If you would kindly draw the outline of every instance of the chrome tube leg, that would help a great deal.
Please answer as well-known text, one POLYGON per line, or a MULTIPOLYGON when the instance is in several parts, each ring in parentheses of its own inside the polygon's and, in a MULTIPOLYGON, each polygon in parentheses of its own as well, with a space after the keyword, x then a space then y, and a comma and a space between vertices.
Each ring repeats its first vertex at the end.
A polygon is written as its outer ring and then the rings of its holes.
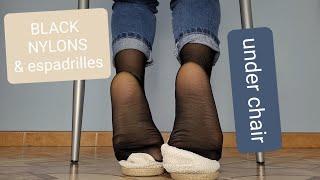
MULTIPOLYGON (((85 81, 83 80, 75 80, 73 86, 73 102, 72 123, 72 139, 71 158, 71 162, 76 164, 79 160, 80 143, 81 135, 82 120, 83 112, 83 108, 85 89, 85 81)), ((89 7, 89 0, 78 0, 78 9, 88 9, 89 7)))
POLYGON ((78 81, 74 81, 73 90, 73 103, 72 122, 72 136, 71 161, 73 163, 77 163, 79 159, 79 153, 80 145, 81 133, 82 121, 83 109, 84 97, 85 85, 85 81, 83 80, 76 80, 78 81))
POLYGON ((260 164, 264 164, 265 160, 264 159, 264 153, 262 152, 257 152, 256 155, 256 162, 260 164))
MULTIPOLYGON (((251 9, 251 0, 239 0, 240 7, 240 11, 241 19, 242 28, 245 29, 253 28, 252 7, 251 9)), ((264 162, 264 153, 262 152, 257 152, 256 155, 256 162, 260 164, 263 164, 264 162)))
POLYGON ((88 9, 89 7, 89 0, 78 0, 78 9, 88 9))
POLYGON ((253 28, 253 20, 252 15, 251 0, 242 0, 238 1, 240 2, 240 10, 241 20, 242 28, 245 29, 253 28))

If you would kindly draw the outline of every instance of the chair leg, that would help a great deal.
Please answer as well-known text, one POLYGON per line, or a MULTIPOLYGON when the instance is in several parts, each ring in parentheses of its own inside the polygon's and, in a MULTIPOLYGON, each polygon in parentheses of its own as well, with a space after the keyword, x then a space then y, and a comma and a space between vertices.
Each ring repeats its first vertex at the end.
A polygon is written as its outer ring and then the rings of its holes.
MULTIPOLYGON (((251 5, 251 0, 239 0, 240 7, 240 11, 241 19, 242 28, 245 29, 253 28, 252 10, 251 5)), ((256 162, 259 164, 264 164, 265 160, 264 159, 264 153, 262 152, 256 152, 256 162)))
POLYGON ((73 103, 72 122, 72 136, 71 161, 73 163, 77 163, 79 159, 79 151, 80 147, 81 131, 82 124, 83 108, 84 99, 85 87, 85 81, 83 80, 76 80, 78 81, 74 81, 73 88, 73 103))
POLYGON ((256 152, 256 162, 259 164, 264 164, 265 160, 264 159, 264 153, 262 152, 256 152))
MULTIPOLYGON (((85 93, 85 81, 83 80, 75 80, 73 86, 73 102, 72 123, 72 138, 71 159, 71 163, 73 164, 77 164, 79 160, 80 141, 81 137, 82 118, 83 114, 84 95, 85 93)), ((78 0, 78 9, 88 9, 89 7, 89 0, 78 0)))

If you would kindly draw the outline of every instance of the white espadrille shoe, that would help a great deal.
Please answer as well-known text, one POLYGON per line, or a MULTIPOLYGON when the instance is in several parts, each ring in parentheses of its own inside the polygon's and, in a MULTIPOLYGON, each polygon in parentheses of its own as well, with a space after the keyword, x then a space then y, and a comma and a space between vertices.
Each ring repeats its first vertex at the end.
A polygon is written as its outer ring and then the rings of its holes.
POLYGON ((150 155, 146 153, 132 153, 128 158, 127 160, 123 160, 119 161, 121 168, 122 173, 129 176, 153 176, 160 175, 164 173, 164 169, 162 163, 163 162, 158 162, 150 155))
POLYGON ((180 180, 210 180, 218 178, 219 173, 218 171, 220 167, 219 161, 209 159, 192 152, 181 149, 165 144, 161 145, 161 150, 163 158, 163 166, 170 174, 173 179, 180 180))

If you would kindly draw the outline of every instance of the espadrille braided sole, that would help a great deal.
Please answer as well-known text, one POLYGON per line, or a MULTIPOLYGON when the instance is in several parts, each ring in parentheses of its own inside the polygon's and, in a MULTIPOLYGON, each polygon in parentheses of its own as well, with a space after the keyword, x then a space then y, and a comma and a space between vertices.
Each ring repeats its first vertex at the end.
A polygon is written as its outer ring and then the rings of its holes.
POLYGON ((170 173, 171 177, 176 180, 213 180, 218 178, 219 174, 219 172, 216 172, 212 173, 201 174, 189 173, 170 173))
POLYGON ((127 160, 123 160, 119 161, 120 167, 121 165, 121 170, 124 175, 133 176, 154 176, 159 175, 164 173, 164 169, 162 163, 163 162, 158 162, 154 160, 154 159, 151 155, 144 153, 134 153, 129 156, 127 160))
POLYGON ((140 177, 145 176, 155 176, 160 175, 164 173, 164 168, 131 168, 121 167, 121 170, 124 175, 131 176, 135 176, 139 177, 140 175, 140 177))

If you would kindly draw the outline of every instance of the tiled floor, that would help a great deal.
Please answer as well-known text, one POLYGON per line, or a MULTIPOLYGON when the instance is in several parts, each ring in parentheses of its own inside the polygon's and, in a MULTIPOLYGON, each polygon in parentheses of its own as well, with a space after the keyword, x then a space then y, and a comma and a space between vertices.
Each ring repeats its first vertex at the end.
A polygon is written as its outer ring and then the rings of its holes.
MULTIPOLYGON (((81 152, 80 161, 78 166, 70 166, 69 162, 70 152, 70 148, 66 147, 0 147, 0 180, 38 180, 42 179, 49 180, 105 180, 114 179, 125 180, 123 179, 133 180, 170 179, 168 173, 162 176, 147 178, 126 177, 121 175, 118 165, 113 155, 112 148, 108 147, 85 147, 81 148, 81 152)), ((236 149, 230 149, 226 148, 221 162, 220 179, 232 179, 247 180, 256 179, 279 180, 320 180, 320 149, 287 149, 266 154, 266 163, 265 167, 259 166, 255 163, 255 156, 252 154, 239 154, 236 149)))

